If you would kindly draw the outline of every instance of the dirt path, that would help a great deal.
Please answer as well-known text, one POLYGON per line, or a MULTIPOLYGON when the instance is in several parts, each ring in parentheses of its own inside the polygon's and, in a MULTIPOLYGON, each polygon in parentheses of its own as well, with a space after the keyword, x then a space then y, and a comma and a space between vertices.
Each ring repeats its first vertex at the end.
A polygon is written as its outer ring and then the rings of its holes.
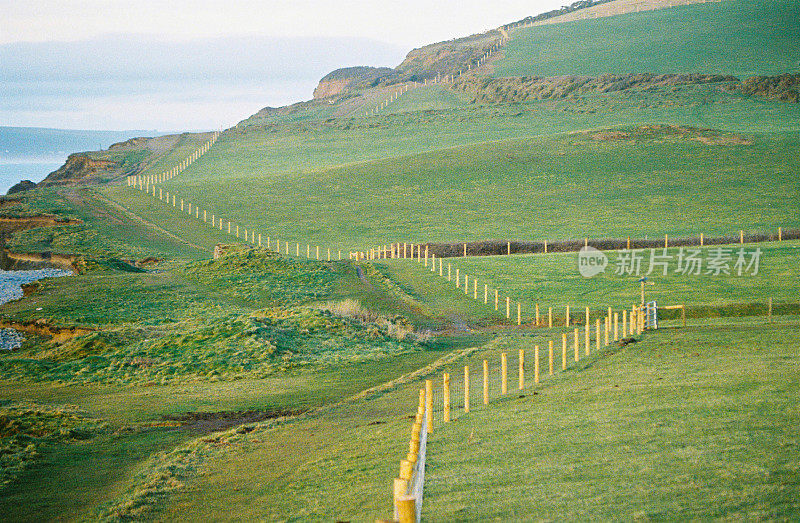
POLYGON ((84 189, 91 192, 92 196, 117 213, 116 215, 108 212, 87 199, 76 193, 75 189, 71 189, 65 193, 66 197, 77 204, 81 205, 90 210, 95 217, 113 219, 114 222, 122 224, 126 221, 133 221, 145 228, 167 237, 177 242, 191 247, 201 251, 206 252, 206 248, 186 240, 174 234, 154 223, 147 220, 136 214, 119 203, 105 196, 94 190, 88 188, 84 189), (126 218, 121 220, 120 216, 126 218))
POLYGON ((357 273, 357 275, 360 281, 362 281, 369 290, 370 290, 374 289, 372 285, 366 277, 361 267, 356 267, 357 273))

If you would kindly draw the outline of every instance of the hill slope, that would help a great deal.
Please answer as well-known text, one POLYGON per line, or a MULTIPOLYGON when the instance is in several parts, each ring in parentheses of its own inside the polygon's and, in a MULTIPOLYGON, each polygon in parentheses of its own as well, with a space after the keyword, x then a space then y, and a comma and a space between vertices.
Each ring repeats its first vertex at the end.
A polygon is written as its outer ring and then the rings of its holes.
POLYGON ((800 4, 791 0, 725 0, 719 3, 707 3, 610 17, 531 27, 515 30, 505 50, 505 58, 496 63, 496 76, 542 76, 620 74, 649 72, 655 74, 678 73, 706 73, 731 74, 736 76, 773 75, 800 71, 800 48, 797 44, 797 36, 800 32, 800 4))

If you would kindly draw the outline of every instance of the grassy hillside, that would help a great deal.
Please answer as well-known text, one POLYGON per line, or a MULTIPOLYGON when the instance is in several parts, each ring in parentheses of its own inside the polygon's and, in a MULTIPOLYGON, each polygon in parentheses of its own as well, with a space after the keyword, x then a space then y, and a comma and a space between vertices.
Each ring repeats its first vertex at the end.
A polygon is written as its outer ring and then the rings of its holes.
MULTIPOLYGON (((798 325, 787 326, 703 327, 658 332, 607 356, 543 382, 535 393, 513 394, 486 409, 478 409, 437 430, 429 444, 423 517, 431 521, 474 520, 671 519, 796 519, 800 513, 796 459, 800 413, 793 402, 800 391, 789 370, 797 363, 798 325)), ((531 348, 524 337, 518 347, 531 348)))
POLYGON ((516 30, 505 49, 505 58, 496 62, 496 76, 521 76, 598 75, 606 73, 716 73, 740 76, 771 75, 800 71, 800 50, 796 44, 796 36, 800 30, 800 6, 792 0, 726 0, 715 2, 602 18, 539 26, 516 30))
MULTIPOLYGON (((566 305, 573 307, 573 316, 581 320, 586 306, 597 312, 609 307, 616 309, 627 308, 640 300, 640 278, 649 271, 650 249, 642 250, 641 275, 615 274, 621 256, 619 252, 608 252, 609 265, 605 273, 586 279, 578 271, 578 253, 448 258, 454 274, 456 268, 479 283, 479 309, 493 313, 493 289, 499 289, 500 293, 522 303, 524 322, 533 321, 536 303, 540 305, 542 318, 546 320, 547 308, 552 306, 557 317, 563 318, 566 305), (489 285, 490 305, 483 305, 484 284, 489 285)), ((773 298, 775 314, 796 313, 799 306, 795 288, 787 283, 798 278, 797 266, 800 261, 800 246, 797 241, 744 245, 747 263, 756 247, 761 249, 758 275, 744 269, 741 276, 734 267, 739 246, 731 246, 730 274, 705 274, 711 255, 710 248, 704 248, 700 255, 703 265, 700 275, 675 274, 678 264, 678 249, 669 249, 668 273, 664 276, 662 267, 658 267, 647 277, 652 284, 646 287, 646 297, 662 305, 685 304, 690 323, 694 317, 750 315, 766 316, 767 312, 767 298, 773 298)), ((409 284, 408 292, 419 295, 421 300, 431 300, 441 295, 464 295, 454 285, 414 264, 398 260, 375 262, 391 277, 409 284)), ((658 248, 655 255, 662 255, 658 248)))
MULTIPOLYGON (((7 520, 126 519, 370 520, 391 515, 391 481, 405 450, 420 380, 490 359, 560 337, 565 328, 511 327, 503 315, 412 262, 311 261, 242 245, 232 236, 124 184, 123 171, 157 176, 193 152, 209 136, 188 134, 138 142, 88 155, 116 159, 118 166, 90 184, 38 189, 0 204, 0 214, 17 217, 46 212, 82 222, 16 232, 7 242, 11 250, 81 255, 81 274, 34 284, 24 299, 3 305, 1 319, 32 329, 21 349, 0 352, 0 511, 7 520), (87 329, 57 342, 45 334, 44 326, 87 329), (228 242, 223 258, 211 260, 213 246, 228 242)), ((800 227, 800 113, 796 105, 730 91, 731 78, 701 85, 663 82, 610 91, 604 87, 550 96, 484 96, 438 84, 410 91, 372 117, 362 116, 398 86, 260 111, 224 133, 205 155, 160 188, 251 232, 292 242, 344 252, 391 242, 549 239, 737 234, 800 227)), ((796 518, 797 387, 789 372, 796 363, 798 241, 758 245, 763 251, 759 276, 654 278, 647 297, 690 306, 690 328, 648 333, 634 345, 606 347, 541 384, 534 393, 517 394, 438 429, 430 445, 425 519, 796 518), (769 326, 761 315, 770 296, 776 301, 777 323, 769 326)), ((798 7, 789 1, 728 1, 514 31, 497 74, 596 74, 615 72, 770 74, 798 70, 798 7)), ((535 304, 626 308, 639 298, 636 277, 580 277, 573 254, 452 258, 448 262, 522 303, 527 321, 535 304)))
MULTIPOLYGON (((245 143, 224 141, 221 147, 229 148, 216 163, 204 163, 196 170, 165 185, 172 191, 201 195, 218 214, 266 234, 345 249, 395 241, 461 241, 494 238, 529 239, 624 235, 693 235, 799 226, 795 205, 800 191, 796 178, 798 135, 731 135, 688 128, 621 128, 622 134, 586 133, 485 143, 398 158, 309 171, 305 169, 274 175, 256 173, 245 161, 246 155, 232 153, 245 143), (226 185, 218 184, 220 172, 232 173, 226 185), (688 190, 694 195, 688 206, 683 203, 688 190), (684 219, 675 220, 675 210, 680 208, 684 219)), ((257 164, 264 160, 249 156, 257 164)))

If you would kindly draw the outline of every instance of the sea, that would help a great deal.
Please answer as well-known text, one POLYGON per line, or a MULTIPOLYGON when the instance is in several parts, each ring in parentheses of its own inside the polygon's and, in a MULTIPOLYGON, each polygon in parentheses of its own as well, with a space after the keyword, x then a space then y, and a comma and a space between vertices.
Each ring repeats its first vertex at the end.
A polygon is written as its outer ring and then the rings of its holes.
POLYGON ((49 128, 0 126, 0 195, 6 194, 9 188, 23 180, 29 180, 35 183, 42 181, 46 176, 63 165, 70 154, 77 152, 98 150, 108 148, 111 144, 139 136, 154 136, 166 134, 151 130, 100 131, 53 129, 49 128))
MULTIPOLYGON (((58 277, 69 276, 74 274, 70 271, 62 269, 47 268, 33 270, 11 271, 0 270, 0 305, 4 304, 10 301, 18 299, 23 296, 22 285, 46 278, 51 277, 58 277)), ((0 329, 0 350, 13 350, 19 348, 24 340, 24 336, 14 329, 0 329)))

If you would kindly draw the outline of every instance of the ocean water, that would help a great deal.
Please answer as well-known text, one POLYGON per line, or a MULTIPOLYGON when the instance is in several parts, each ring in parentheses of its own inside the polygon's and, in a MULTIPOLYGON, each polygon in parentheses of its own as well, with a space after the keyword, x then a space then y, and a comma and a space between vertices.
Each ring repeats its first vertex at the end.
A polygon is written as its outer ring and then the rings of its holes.
MULTIPOLYGON (((69 276, 73 274, 71 271, 60 269, 39 269, 35 270, 13 271, 0 270, 0 305, 23 297, 22 285, 28 283, 49 277, 58 277, 69 276)), ((12 350, 20 347, 24 337, 18 332, 12 329, 0 329, 0 350, 12 350)))
POLYGON ((62 160, 58 160, 52 157, 40 157, 38 158, 16 159, 0 159, 0 195, 5 195, 9 189, 20 181, 27 180, 37 183, 44 179, 47 175, 56 170, 66 161, 66 157, 62 160))

